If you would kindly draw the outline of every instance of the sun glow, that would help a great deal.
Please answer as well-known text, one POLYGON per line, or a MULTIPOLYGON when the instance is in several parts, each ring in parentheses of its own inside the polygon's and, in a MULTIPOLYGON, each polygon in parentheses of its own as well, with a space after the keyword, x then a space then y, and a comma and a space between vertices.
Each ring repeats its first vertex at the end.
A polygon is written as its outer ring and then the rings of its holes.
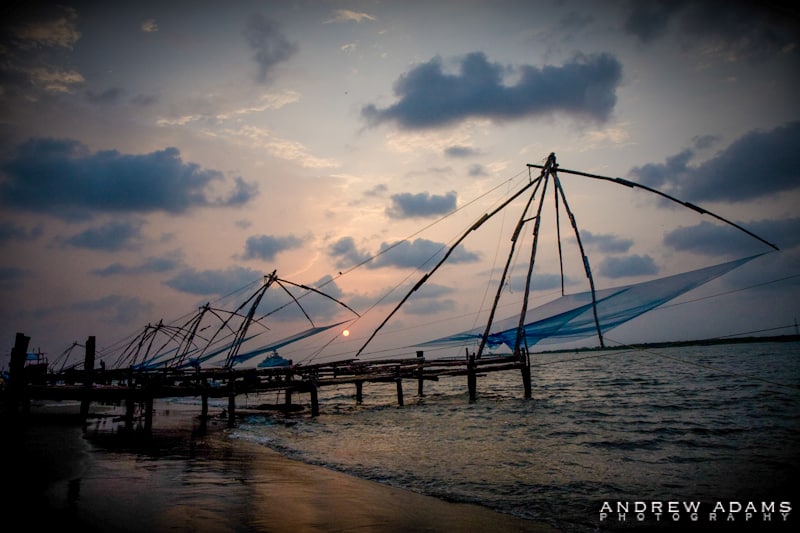
POLYGON ((342 332, 342 335, 346 337, 350 335, 349 329, 348 331, 347 329, 342 332))

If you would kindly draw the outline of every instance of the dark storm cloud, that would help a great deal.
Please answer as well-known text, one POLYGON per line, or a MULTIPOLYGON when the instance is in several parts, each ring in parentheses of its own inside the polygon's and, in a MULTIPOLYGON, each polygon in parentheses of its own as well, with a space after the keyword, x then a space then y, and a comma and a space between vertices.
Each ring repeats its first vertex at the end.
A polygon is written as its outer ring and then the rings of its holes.
MULTIPOLYGON (((709 256, 732 256, 757 253, 767 251, 766 245, 732 226, 703 221, 699 224, 689 227, 683 227, 666 234, 663 241, 664 245, 679 251, 689 251, 709 256)), ((748 222, 737 222, 737 224, 763 239, 776 245, 783 250, 800 246, 800 217, 781 220, 767 220, 748 222)))
POLYGON ((464 57, 456 74, 446 73, 441 59, 437 57, 414 68, 399 78, 393 87, 399 102, 381 110, 372 104, 362 108, 362 115, 372 125, 394 120, 403 128, 427 128, 449 125, 473 117, 487 118, 499 121, 520 119, 527 116, 539 116, 559 112, 596 121, 604 121, 609 117, 616 103, 616 90, 622 78, 622 66, 616 58, 608 54, 581 56, 562 66, 547 66, 540 68, 527 65, 511 68, 489 62, 483 53, 475 52, 464 57), (512 86, 505 83, 506 74, 515 74, 518 81, 512 86))
POLYGON ((142 221, 119 221, 115 220, 101 225, 89 228, 77 234, 63 240, 64 244, 73 247, 101 251, 118 251, 128 249, 136 249, 140 245, 142 221))
POLYGON ((594 247, 598 251, 606 253, 626 253, 633 244, 633 240, 620 238, 616 236, 607 234, 595 234, 585 230, 581 232, 581 240, 585 245, 594 247))
POLYGON ((688 166, 695 153, 689 149, 669 158, 663 164, 650 164, 633 168, 629 173, 631 179, 661 190, 682 200, 697 202, 702 201, 745 201, 797 189, 800 185, 800 131, 800 122, 793 122, 769 131, 751 131, 708 160, 696 166, 688 166))
POLYGON ((210 186, 215 182, 224 181, 223 173, 210 169, 202 169, 198 164, 182 162, 178 149, 170 148, 142 155, 123 154, 113 150, 91 153, 86 146, 75 140, 39 138, 28 141, 17 148, 16 154, 0 166, 0 205, 7 208, 23 210, 66 218, 90 218, 94 212, 144 212, 165 211, 171 213, 181 213, 195 207, 212 206, 235 206, 247 203, 256 193, 256 187, 239 178, 235 179, 232 189, 227 198, 211 198, 210 186))
MULTIPOLYGON (((364 263, 369 268, 396 267, 405 268, 416 268, 422 270, 428 267, 432 267, 447 251, 446 245, 423 239, 417 239, 412 242, 406 241, 400 241, 390 244, 385 242, 381 244, 379 252, 373 256, 366 252, 358 250, 351 237, 345 237, 340 239, 329 248, 328 254, 336 260, 337 268, 345 268, 364 263), (372 261, 368 260, 373 257, 372 261)), ((447 260, 450 264, 473 262, 478 260, 478 254, 467 251, 461 247, 457 247, 447 260)))
POLYGON ((757 59, 776 52, 790 51, 797 45, 800 13, 796 7, 790 6, 788 2, 770 2, 714 0, 689 1, 673 0, 639 1, 633 0, 626 4, 626 19, 623 25, 625 31, 636 37, 643 43, 650 43, 662 37, 671 29, 677 31, 686 50, 696 51, 700 46, 705 50, 713 50, 725 55, 726 59, 736 59, 742 57, 757 59))
POLYGON ((607 257, 602 261, 596 271, 607 278, 619 278, 631 276, 640 276, 653 275, 658 273, 658 268, 653 259, 649 256, 632 255, 623 257, 607 257))
POLYGON ((241 267, 231 267, 224 270, 211 270, 199 271, 192 269, 187 269, 167 281, 166 285, 181 292, 198 295, 224 295, 241 289, 257 280, 263 278, 264 272, 241 267))
POLYGON ((283 251, 300 247, 303 243, 303 239, 291 235, 281 237, 268 235, 250 236, 246 241, 245 248, 244 259, 260 259, 270 261, 274 260, 277 254, 283 251))
POLYGON ((282 32, 280 25, 276 22, 267 18, 260 14, 254 14, 249 18, 244 34, 247 43, 254 52, 253 57, 258 66, 257 81, 266 83, 271 77, 273 68, 278 64, 289 59, 298 49, 297 45, 290 42, 282 32))
POLYGON ((389 217, 395 219, 399 219, 436 216, 446 214, 452 211, 456 208, 457 196, 455 192, 450 192, 444 195, 431 195, 428 193, 420 193, 416 194, 406 193, 396 194, 391 196, 392 205, 387 208, 386 212, 389 217))

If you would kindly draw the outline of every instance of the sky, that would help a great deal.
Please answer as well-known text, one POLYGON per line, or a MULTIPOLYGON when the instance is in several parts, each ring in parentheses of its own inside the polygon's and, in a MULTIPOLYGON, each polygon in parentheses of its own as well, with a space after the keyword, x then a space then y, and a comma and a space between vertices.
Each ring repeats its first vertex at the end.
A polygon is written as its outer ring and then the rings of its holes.
MULTIPOLYGON (((313 325, 344 323, 319 336, 319 358, 412 353, 414 343, 469 329, 485 321, 521 210, 515 201, 473 232, 472 225, 536 176, 550 153, 556 154, 560 180, 597 288, 625 285, 757 254, 764 255, 658 310, 607 333, 611 343, 690 339, 730 335, 795 333, 800 307, 800 111, 799 12, 787 2, 668 1, 396 1, 362 0, 63 2, 4 2, 0 10, 0 260, 0 367, 4 367, 18 331, 53 362, 94 335, 100 353, 108 354, 155 323, 180 323, 204 305, 232 311, 273 273, 280 281, 266 291, 261 304, 270 342, 313 325), (699 206, 723 219, 705 215, 645 190, 571 174, 567 170, 623 178, 699 206), (724 221, 733 222, 775 246, 778 251, 724 221), (447 263, 430 272, 451 246, 447 263), (418 291, 409 291, 426 274, 431 274, 418 291), (363 345, 384 319, 379 335, 363 345)), ((530 307, 560 296, 560 271, 554 209, 548 199, 541 217, 530 307)), ((589 290, 577 241, 563 211, 560 224, 566 292, 589 290)), ((518 314, 533 226, 525 223, 524 235, 497 315, 518 314)))

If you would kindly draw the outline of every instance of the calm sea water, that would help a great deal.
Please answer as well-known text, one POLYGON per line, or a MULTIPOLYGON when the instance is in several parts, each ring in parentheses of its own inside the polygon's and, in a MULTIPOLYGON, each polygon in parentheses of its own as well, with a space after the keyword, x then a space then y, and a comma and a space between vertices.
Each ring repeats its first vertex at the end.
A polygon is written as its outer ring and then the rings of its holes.
MULTIPOLYGON (((800 469, 800 343, 761 343, 753 344, 671 348, 642 351, 611 350, 594 353, 536 354, 533 369, 533 398, 525 401, 519 372, 495 372, 478 378, 478 401, 469 403, 465 376, 425 383, 424 397, 417 397, 416 381, 404 381, 405 407, 398 407, 395 384, 364 384, 364 403, 356 406, 354 386, 320 390, 320 416, 248 417, 232 431, 231 437, 260 443, 293 458, 395 486, 450 500, 477 503, 521 517, 548 521, 567 531, 622 530, 643 525, 686 525, 693 519, 688 511, 656 517, 653 502, 665 502, 700 502, 696 522, 710 524, 716 505, 716 521, 730 520, 758 531, 778 526, 779 502, 788 501, 800 511, 796 486, 800 469), (745 507, 749 501, 759 508, 745 523, 745 507), (649 505, 637 521, 633 502, 649 505), (628 501, 631 509, 622 519, 617 506, 628 501), (767 520, 761 505, 777 502, 767 520), (615 511, 601 521, 604 504, 615 511)), ((246 402, 282 401, 261 396, 246 402)))

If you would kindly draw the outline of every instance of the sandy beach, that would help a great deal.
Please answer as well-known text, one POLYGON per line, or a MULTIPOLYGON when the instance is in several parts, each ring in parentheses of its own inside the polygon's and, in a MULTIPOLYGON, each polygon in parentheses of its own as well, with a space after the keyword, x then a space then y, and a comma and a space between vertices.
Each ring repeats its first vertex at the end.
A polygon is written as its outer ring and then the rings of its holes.
POLYGON ((3 471, 3 503, 5 523, 25 524, 25 529, 79 527, 82 531, 265 532, 303 531, 460 532, 476 531, 540 532, 557 531, 549 525, 498 513, 477 505, 453 503, 289 459, 263 445, 227 438, 225 419, 210 419, 202 430, 196 411, 157 404, 151 437, 138 432, 120 431, 116 419, 109 413, 83 421, 66 413, 68 406, 34 406, 29 417, 23 419, 6 417, 3 421, 2 453, 6 466, 3 471))

